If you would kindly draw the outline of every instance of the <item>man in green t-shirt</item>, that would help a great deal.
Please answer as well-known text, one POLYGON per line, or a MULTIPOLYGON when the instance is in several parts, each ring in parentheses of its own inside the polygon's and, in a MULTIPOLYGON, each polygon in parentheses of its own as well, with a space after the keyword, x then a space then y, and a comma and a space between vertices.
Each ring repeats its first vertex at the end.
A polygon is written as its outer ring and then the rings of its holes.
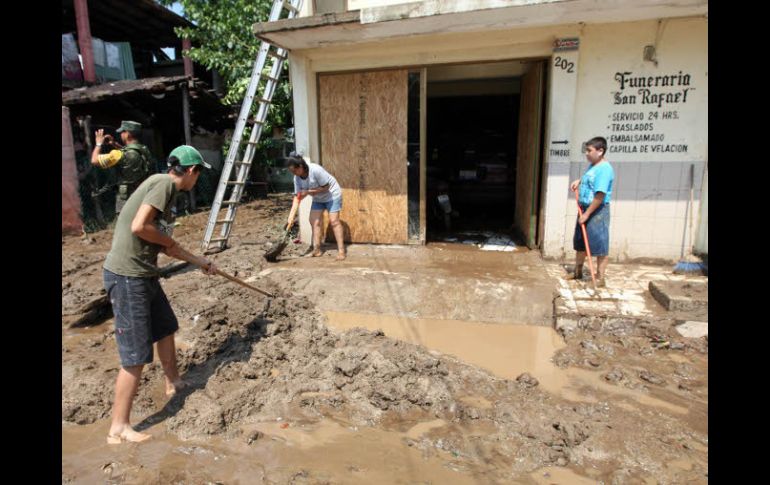
POLYGON ((157 343, 157 351, 165 374, 166 394, 171 396, 184 386, 177 369, 174 334, 178 329, 178 322, 159 282, 158 253, 162 251, 169 256, 191 262, 200 267, 208 274, 215 274, 216 268, 211 261, 186 252, 172 237, 173 221, 172 207, 178 191, 189 191, 196 183, 202 167, 211 168, 196 149, 183 144, 171 152, 168 158, 169 170, 167 174, 154 174, 144 181, 128 199, 117 219, 111 249, 104 262, 104 285, 112 304, 115 320, 115 333, 121 364, 117 379, 111 426, 107 440, 111 444, 127 441, 136 442, 147 440, 151 435, 136 432, 130 425, 129 419, 133 399, 137 391, 143 367, 153 361, 153 343, 157 343))
POLYGON ((118 176, 116 200, 116 214, 120 213, 127 200, 143 181, 153 172, 152 156, 148 148, 138 141, 142 128, 142 124, 132 121, 122 121, 120 126, 116 131, 120 136, 123 146, 118 149, 119 145, 105 154, 101 154, 102 147, 107 140, 107 135, 104 135, 104 130, 100 129, 95 132, 95 139, 96 143, 91 158, 91 162, 94 166, 105 169, 117 166, 118 176))

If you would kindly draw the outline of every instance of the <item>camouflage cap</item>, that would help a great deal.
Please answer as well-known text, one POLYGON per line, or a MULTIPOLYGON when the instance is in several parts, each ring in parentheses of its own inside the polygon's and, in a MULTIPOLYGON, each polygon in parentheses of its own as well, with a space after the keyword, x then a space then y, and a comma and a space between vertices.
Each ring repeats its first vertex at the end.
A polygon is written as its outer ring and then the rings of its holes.
POLYGON ((121 121, 121 126, 115 131, 118 133, 125 131, 136 132, 141 131, 142 127, 140 123, 133 121, 121 121))

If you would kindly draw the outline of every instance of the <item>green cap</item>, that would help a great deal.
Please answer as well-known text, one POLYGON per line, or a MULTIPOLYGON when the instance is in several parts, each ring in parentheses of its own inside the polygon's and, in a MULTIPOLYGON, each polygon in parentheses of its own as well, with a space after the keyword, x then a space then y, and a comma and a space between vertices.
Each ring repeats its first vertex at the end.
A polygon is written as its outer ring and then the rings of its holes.
POLYGON ((141 131, 142 127, 140 123, 133 121, 121 121, 121 126, 116 130, 117 134, 123 131, 127 131, 136 132, 141 131))
POLYGON ((191 146, 187 145, 181 145, 173 150, 169 155, 169 157, 176 157, 182 166, 187 166, 202 165, 206 168, 210 169, 213 167, 204 161, 202 156, 198 150, 191 146))

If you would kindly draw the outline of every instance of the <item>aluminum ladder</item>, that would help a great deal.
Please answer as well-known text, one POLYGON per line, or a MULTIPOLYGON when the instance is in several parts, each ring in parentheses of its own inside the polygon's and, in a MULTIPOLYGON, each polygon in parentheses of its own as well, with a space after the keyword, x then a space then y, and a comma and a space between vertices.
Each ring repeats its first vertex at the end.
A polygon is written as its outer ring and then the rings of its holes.
MULTIPOLYGON (((235 218, 238 205, 248 178, 256 150, 279 79, 288 51, 262 40, 253 68, 246 95, 242 105, 212 205, 201 249, 205 253, 213 249, 220 250, 226 249, 235 218), (245 128, 258 88, 261 93, 256 99, 259 104, 251 133, 247 140, 244 139, 245 128), (221 225, 221 231, 218 237, 213 238, 217 225, 221 225), (225 206, 226 210, 224 217, 220 219, 220 213, 225 206), (235 180, 231 180, 233 169, 236 171, 235 180), (269 59, 271 62, 265 74, 265 69, 269 59), (240 156, 241 148, 245 146, 242 158, 240 156)), ((268 21, 280 20, 284 12, 288 12, 286 18, 291 19, 298 15, 302 5, 302 0, 274 0, 268 21)))

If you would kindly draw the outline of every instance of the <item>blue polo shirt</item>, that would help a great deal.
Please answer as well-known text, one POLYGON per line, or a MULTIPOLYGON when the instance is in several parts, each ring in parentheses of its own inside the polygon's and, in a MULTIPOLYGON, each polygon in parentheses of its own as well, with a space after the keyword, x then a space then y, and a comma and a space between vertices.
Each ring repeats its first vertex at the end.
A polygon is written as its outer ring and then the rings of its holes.
POLYGON ((579 188, 579 203, 583 206, 588 206, 593 200, 597 192, 603 192, 605 195, 603 202, 603 206, 608 205, 610 201, 614 179, 614 171, 609 162, 605 161, 595 165, 591 165, 582 177, 579 188))

